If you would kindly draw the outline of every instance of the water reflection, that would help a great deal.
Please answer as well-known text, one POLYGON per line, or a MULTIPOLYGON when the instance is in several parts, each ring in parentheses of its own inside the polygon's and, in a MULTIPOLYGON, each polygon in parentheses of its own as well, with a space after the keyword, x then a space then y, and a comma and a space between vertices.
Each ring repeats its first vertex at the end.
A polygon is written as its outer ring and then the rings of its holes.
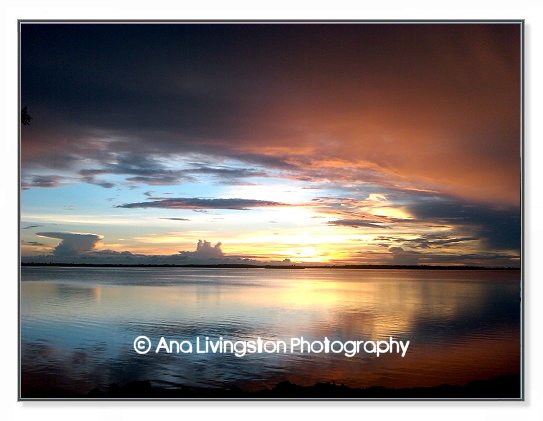
POLYGON ((301 384, 312 384, 318 381, 333 381, 355 386, 380 385, 390 387, 432 386, 444 383, 463 384, 474 379, 490 378, 504 374, 518 374, 520 362, 519 348, 520 294, 518 271, 477 271, 339 270, 321 269, 289 270, 152 268, 26 268, 22 270, 21 305, 23 387, 31 388, 51 380, 70 389, 84 392, 93 387, 144 379, 181 384, 218 387, 233 383, 249 387, 269 385, 285 379, 301 384), (153 339, 165 336, 182 340, 204 335, 237 339, 283 339, 291 337, 373 340, 395 336, 412 342, 406 358, 393 355, 377 357, 363 354, 351 359, 332 354, 308 355, 248 355, 241 359, 231 355, 137 355, 132 348, 132 340, 139 335, 146 335, 153 339))

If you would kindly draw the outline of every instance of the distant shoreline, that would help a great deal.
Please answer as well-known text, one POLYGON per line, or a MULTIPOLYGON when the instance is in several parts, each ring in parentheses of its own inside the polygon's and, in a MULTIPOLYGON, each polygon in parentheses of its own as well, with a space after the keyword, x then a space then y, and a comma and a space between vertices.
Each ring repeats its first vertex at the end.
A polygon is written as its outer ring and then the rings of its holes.
POLYGON ((243 264, 188 264, 184 265, 176 264, 122 264, 66 263, 43 263, 21 262, 21 266, 30 267, 107 267, 148 268, 156 267, 189 268, 220 268, 275 269, 377 269, 386 270, 390 269, 429 270, 519 270, 522 268, 512 267, 492 267, 470 266, 441 266, 419 265, 265 265, 243 264))
POLYGON ((244 390, 235 385, 222 388, 191 387, 179 385, 172 388, 166 388, 154 385, 149 381, 133 381, 121 386, 115 383, 101 389, 97 387, 85 394, 79 394, 75 392, 58 389, 51 385, 47 386, 42 385, 36 389, 28 386, 20 398, 24 400, 59 399, 91 400, 148 399, 152 400, 171 399, 205 400, 212 399, 227 400, 232 399, 259 400, 278 399, 282 400, 295 399, 299 400, 326 399, 334 400, 351 399, 388 400, 386 399, 425 400, 435 399, 444 400, 450 399, 471 400, 499 399, 508 400, 521 400, 521 378, 517 375, 506 375, 487 380, 475 380, 463 385, 443 384, 431 387, 393 388, 378 386, 362 388, 353 388, 343 384, 331 383, 316 383, 311 386, 305 386, 294 384, 288 381, 282 381, 274 386, 252 391, 244 390))

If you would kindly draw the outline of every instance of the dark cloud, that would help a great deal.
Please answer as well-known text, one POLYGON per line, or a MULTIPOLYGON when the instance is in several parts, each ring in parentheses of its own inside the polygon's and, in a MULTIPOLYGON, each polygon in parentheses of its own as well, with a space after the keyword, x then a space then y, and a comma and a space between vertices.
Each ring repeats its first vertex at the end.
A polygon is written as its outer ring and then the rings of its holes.
POLYGON ((35 246, 45 246, 45 244, 43 243, 38 242, 34 241, 22 241, 23 246, 24 245, 35 246))
POLYGON ((67 257, 76 256, 86 252, 92 251, 96 245, 102 238, 100 235, 94 234, 66 233, 68 232, 40 232, 35 235, 50 238, 59 239, 62 241, 54 248, 53 255, 57 257, 67 257))
MULTIPOLYGON (((302 169, 293 161, 293 157, 286 154, 270 154, 254 152, 244 152, 235 149, 231 151, 227 146, 223 153, 236 159, 253 164, 260 165, 269 168, 283 170, 295 171, 302 169)), ((286 146, 284 149, 288 149, 286 146)))
POLYGON ((207 166, 200 166, 197 168, 190 168, 186 170, 186 173, 194 176, 207 175, 211 175, 219 184, 238 185, 255 185, 247 181, 248 178, 259 177, 268 177, 270 174, 265 171, 247 168, 239 168, 220 166, 221 167, 207 166))
POLYGON ((171 185, 178 184, 180 177, 176 175, 172 174, 155 174, 151 176, 138 176, 128 177, 127 180, 128 181, 136 183, 140 183, 150 185, 171 185))
POLYGON ((123 154, 117 154, 111 162, 103 163, 101 168, 95 169, 83 169, 78 172, 83 176, 83 181, 94 184, 102 185, 104 187, 114 187, 112 183, 99 182, 94 180, 94 175, 105 175, 109 174, 130 176, 126 180, 133 182, 151 185, 170 185, 179 183, 182 180, 193 180, 184 171, 168 169, 164 164, 157 160, 147 156, 143 156, 132 153, 125 153, 123 154))
POLYGON ((104 188, 111 188, 115 187, 115 184, 113 183, 101 180, 98 180, 91 176, 85 176, 80 179, 85 183, 97 185, 104 188))
POLYGON ((161 199, 145 202, 128 203, 116 206, 119 208, 155 208, 178 209, 191 209, 195 210, 212 209, 247 210, 251 208, 289 206, 289 205, 278 202, 258 200, 233 198, 221 199, 191 198, 169 198, 165 199, 161 199))
POLYGON ((41 227, 43 225, 30 225, 28 226, 20 228, 25 230, 28 229, 29 229, 41 227))
POLYGON ((328 221, 329 226, 330 225, 343 226, 359 228, 363 227, 380 228, 388 228, 390 227, 381 223, 383 221, 373 221, 365 219, 341 219, 337 220, 328 221))
POLYGON ((416 218, 430 222, 445 223, 460 226, 485 242, 488 249, 497 250, 517 250, 520 254, 521 228, 521 213, 520 208, 513 206, 501 206, 486 204, 475 204, 457 199, 435 196, 423 197, 408 207, 416 218))
POLYGON ((520 172, 519 147, 520 28, 518 24, 433 24, 267 25, 215 24, 167 25, 23 24, 21 31, 21 57, 22 101, 33 109, 33 124, 25 128, 21 149, 25 173, 32 167, 80 169, 82 159, 96 161, 96 168, 86 168, 85 176, 114 173, 130 176, 130 182, 154 185, 174 184, 185 179, 176 169, 146 165, 126 166, 116 161, 115 152, 142 160, 178 158, 198 154, 219 159, 229 158, 270 169, 284 169, 300 180, 327 181, 342 179, 344 173, 349 179, 379 182, 393 178, 419 188, 435 188, 472 198, 484 195, 495 201, 514 203, 519 197, 520 172))
POLYGON ((398 246, 388 247, 388 250, 392 257, 390 263, 396 265, 452 265, 459 266, 468 265, 488 267, 507 267, 518 268, 520 265, 519 259, 507 254, 483 252, 481 253, 431 253, 421 252, 414 250, 408 250, 398 246))
POLYGON ((32 176, 29 181, 22 181, 21 186, 23 189, 36 188, 52 188, 59 187, 64 179, 63 177, 55 175, 45 175, 41 176, 32 176))
POLYGON ((269 175, 266 172, 253 169, 240 168, 218 167, 198 167, 200 168, 190 169, 186 171, 192 174, 207 174, 215 176, 224 179, 256 177, 265 177, 269 175))
MULTIPOLYGON (((185 169, 178 169, 174 170, 167 168, 160 160, 147 156, 143 157, 133 153, 117 154, 109 163, 102 163, 102 167, 93 169, 86 168, 79 171, 82 176, 81 181, 92 184, 95 184, 107 188, 115 187, 114 183, 98 180, 94 177, 97 175, 125 175, 127 181, 134 183, 150 185, 175 185, 181 182, 192 182, 196 181, 194 176, 203 175, 210 175, 218 179, 222 183, 234 184, 241 179, 253 177, 266 177, 268 173, 254 169, 221 167, 200 166, 196 168, 189 167, 185 169)), ((143 193, 150 198, 152 192, 150 191, 143 193)))
POLYGON ((426 234, 415 238, 407 238, 388 236, 380 236, 376 238, 376 240, 386 242, 391 242, 414 248, 426 249, 447 247, 452 244, 457 244, 469 241, 479 240, 475 237, 460 237, 448 236, 440 234, 426 234))
POLYGON ((161 219, 165 220, 180 221, 190 221, 190 219, 184 218, 169 217, 167 218, 158 218, 161 219))

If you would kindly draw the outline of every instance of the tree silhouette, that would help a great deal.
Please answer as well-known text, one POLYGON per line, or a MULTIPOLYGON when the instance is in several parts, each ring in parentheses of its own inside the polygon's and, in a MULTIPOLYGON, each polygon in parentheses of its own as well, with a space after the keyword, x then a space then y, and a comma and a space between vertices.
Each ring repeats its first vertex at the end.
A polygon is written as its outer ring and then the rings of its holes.
POLYGON ((32 118, 28 112, 27 107, 28 106, 24 106, 21 112, 21 124, 24 125, 30 125, 32 118))

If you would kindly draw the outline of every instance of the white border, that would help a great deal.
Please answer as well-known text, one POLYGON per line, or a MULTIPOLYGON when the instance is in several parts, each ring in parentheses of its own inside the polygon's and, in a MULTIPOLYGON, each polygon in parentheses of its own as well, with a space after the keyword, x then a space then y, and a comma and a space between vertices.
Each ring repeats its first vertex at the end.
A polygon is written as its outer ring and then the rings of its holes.
POLYGON ((543 298, 541 271, 533 265, 531 257, 540 256, 539 235, 543 235, 543 225, 538 217, 543 211, 540 182, 543 183, 543 166, 538 162, 542 159, 543 135, 539 116, 543 111, 537 99, 541 97, 541 80, 534 76, 543 74, 543 18, 541 0, 491 1, 458 0, 449 3, 426 0, 392 0, 370 3, 336 0, 332 2, 319 0, 310 1, 278 0, 267 2, 237 0, 229 1, 203 1, 193 4, 181 1, 99 0, 74 2, 67 0, 8 0, 1 3, 0 10, 2 57, 0 84, 2 135, 0 139, 0 190, 4 195, 0 203, 3 238, 0 242, 3 274, 0 308, 3 323, 0 391, 0 418, 4 420, 85 420, 108 419, 159 420, 213 418, 217 420, 255 418, 261 419, 298 418, 336 419, 341 418, 444 420, 473 419, 512 420, 528 420, 543 419, 543 386, 541 328, 537 322, 542 319, 542 306, 538 302, 539 297, 543 298), (17 19, 320 19, 525 19, 525 121, 525 194, 526 216, 525 266, 526 402, 366 402, 145 402, 17 402, 17 188, 17 19))

